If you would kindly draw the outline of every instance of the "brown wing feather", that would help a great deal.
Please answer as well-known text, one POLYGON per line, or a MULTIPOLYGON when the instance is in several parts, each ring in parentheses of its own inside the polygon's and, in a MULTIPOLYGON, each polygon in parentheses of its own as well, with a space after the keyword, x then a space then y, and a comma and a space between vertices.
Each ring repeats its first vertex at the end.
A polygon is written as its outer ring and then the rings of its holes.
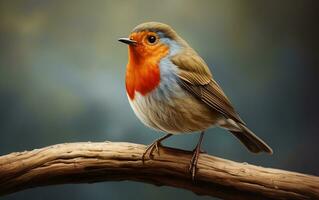
POLYGON ((241 119, 234 109, 227 97, 218 84, 213 80, 211 72, 206 64, 192 49, 187 49, 183 54, 179 54, 175 56, 171 59, 174 64, 179 67, 179 75, 180 80, 179 84, 185 89, 209 106, 214 109, 218 111, 227 118, 230 118, 239 123, 245 124, 241 119))
POLYGON ((187 49, 182 53, 175 56, 171 58, 171 61, 180 69, 179 72, 179 77, 183 80, 193 85, 204 85, 209 83, 212 79, 212 75, 209 69, 203 59, 197 55, 195 51, 191 49, 187 49))

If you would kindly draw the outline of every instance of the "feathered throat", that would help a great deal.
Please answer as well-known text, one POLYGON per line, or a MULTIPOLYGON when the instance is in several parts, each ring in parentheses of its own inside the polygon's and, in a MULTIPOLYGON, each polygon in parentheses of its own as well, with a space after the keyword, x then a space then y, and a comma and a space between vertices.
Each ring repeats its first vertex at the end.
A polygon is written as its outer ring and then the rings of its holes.
POLYGON ((142 55, 135 50, 134 47, 129 47, 129 60, 127 65, 126 78, 126 90, 128 95, 131 100, 134 100, 135 92, 139 92, 143 97, 153 90, 159 85, 160 81, 160 72, 159 63, 161 59, 168 53, 166 48, 159 51, 155 51, 150 54, 150 53, 142 55))

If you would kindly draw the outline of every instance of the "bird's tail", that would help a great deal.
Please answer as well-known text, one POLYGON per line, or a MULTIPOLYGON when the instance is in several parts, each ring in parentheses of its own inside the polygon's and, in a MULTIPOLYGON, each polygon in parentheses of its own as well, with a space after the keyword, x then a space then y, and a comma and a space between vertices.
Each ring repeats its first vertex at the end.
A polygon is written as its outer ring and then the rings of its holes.
POLYGON ((224 121, 220 126, 228 130, 235 136, 246 146, 248 150, 254 153, 265 152, 271 154, 273 153, 273 150, 261 139, 257 136, 243 124, 239 123, 237 123, 231 119, 227 119, 225 123, 224 121))

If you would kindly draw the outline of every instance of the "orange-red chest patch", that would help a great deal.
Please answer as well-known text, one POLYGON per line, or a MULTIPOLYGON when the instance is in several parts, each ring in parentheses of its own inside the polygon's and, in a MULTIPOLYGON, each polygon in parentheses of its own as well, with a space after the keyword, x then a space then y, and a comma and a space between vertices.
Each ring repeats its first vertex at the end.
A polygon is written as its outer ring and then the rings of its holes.
POLYGON ((142 66, 137 66, 128 64, 127 68, 126 77, 126 90, 131 100, 133 100, 135 95, 135 91, 136 91, 140 93, 144 96, 148 93, 150 92, 157 87, 160 82, 160 73, 159 68, 157 65, 153 65, 149 63, 146 63, 142 66))
POLYGON ((135 46, 129 46, 129 60, 127 65, 126 78, 126 90, 130 99, 133 100, 136 92, 138 92, 144 96, 153 90, 159 85, 160 81, 160 72, 159 63, 162 58, 166 56, 168 52, 168 48, 163 45, 151 51, 144 47, 140 47, 144 49, 139 49, 135 46))

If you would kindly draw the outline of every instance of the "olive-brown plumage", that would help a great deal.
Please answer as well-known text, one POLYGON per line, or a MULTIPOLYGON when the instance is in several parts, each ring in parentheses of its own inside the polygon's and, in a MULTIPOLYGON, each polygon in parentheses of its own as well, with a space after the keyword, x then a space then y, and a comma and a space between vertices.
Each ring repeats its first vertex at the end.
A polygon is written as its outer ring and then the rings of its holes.
POLYGON ((152 154, 162 140, 172 135, 197 131, 201 132, 200 140, 194 151, 194 155, 191 161, 190 170, 194 179, 196 170, 196 166, 200 151, 200 147, 203 137, 204 131, 211 126, 218 126, 227 129, 243 143, 250 151, 255 153, 262 152, 272 153, 271 148, 251 131, 240 117, 221 88, 213 78, 211 73, 205 61, 168 25, 156 22, 150 22, 141 24, 134 28, 129 38, 121 38, 120 41, 129 44, 129 59, 127 67, 126 82, 126 86, 131 106, 138 117, 144 124, 150 127, 168 134, 155 142, 144 152, 152 154))

